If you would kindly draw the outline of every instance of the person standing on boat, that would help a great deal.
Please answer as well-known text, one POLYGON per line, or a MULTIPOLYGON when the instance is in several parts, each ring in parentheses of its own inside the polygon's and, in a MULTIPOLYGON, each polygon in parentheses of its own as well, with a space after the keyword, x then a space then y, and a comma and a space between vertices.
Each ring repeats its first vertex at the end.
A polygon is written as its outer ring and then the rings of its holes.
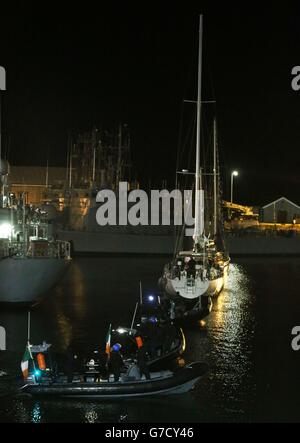
POLYGON ((120 377, 121 371, 121 369, 123 365, 123 361, 122 357, 120 353, 121 346, 118 342, 117 344, 113 345, 109 360, 109 370, 114 376, 114 382, 118 382, 120 377))
POLYGON ((195 274, 195 268, 196 262, 193 257, 191 257, 187 264, 187 271, 188 277, 194 276, 195 274))
POLYGON ((98 361, 99 367, 100 378, 105 379, 108 377, 108 358, 107 354, 103 352, 104 353, 99 353, 98 361))
POLYGON ((146 380, 150 380, 150 374, 149 369, 147 365, 147 355, 144 346, 142 346, 138 348, 137 353, 137 364, 140 371, 140 376, 145 375, 146 380))

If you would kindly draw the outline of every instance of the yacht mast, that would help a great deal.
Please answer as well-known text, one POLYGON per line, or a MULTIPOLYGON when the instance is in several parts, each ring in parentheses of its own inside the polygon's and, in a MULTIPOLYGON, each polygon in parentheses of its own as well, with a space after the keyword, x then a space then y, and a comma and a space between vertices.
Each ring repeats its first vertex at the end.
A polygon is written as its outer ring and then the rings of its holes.
POLYGON ((47 188, 48 188, 49 176, 49 150, 47 156, 46 171, 45 186, 47 188))
POLYGON ((197 107, 197 127, 196 150, 196 165, 195 188, 195 217, 194 240, 194 244, 199 245, 200 238, 202 237, 204 230, 204 191, 202 188, 201 158, 200 156, 201 130, 201 98, 202 76, 202 50, 203 28, 203 15, 200 15, 199 32, 199 42, 198 65, 198 84, 197 107))
MULTIPOLYGON (((72 144, 70 147, 70 152, 69 169, 69 187, 71 190, 72 184, 72 157, 73 153, 72 148, 72 144)), ((75 148, 75 145, 74 146, 75 148)))
POLYGON ((217 157, 217 133, 216 122, 216 118, 214 118, 213 135, 213 165, 213 178, 214 196, 213 201, 214 205, 213 218, 213 233, 215 237, 217 233, 217 157))

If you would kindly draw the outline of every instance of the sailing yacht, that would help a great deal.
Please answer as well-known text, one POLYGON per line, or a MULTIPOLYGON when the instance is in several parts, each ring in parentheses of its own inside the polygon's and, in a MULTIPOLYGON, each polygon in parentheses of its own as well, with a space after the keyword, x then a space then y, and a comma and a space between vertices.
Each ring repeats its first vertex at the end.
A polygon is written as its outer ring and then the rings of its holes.
POLYGON ((199 40, 198 77, 197 112, 196 160, 195 185, 195 219, 192 250, 176 252, 172 262, 166 265, 159 282, 166 296, 171 302, 174 317, 194 316, 199 319, 208 315, 211 307, 211 297, 219 294, 224 286, 224 280, 229 268, 229 258, 225 252, 218 249, 216 242, 218 232, 217 187, 217 173, 216 154, 217 150, 216 133, 216 124, 214 120, 214 167, 213 171, 214 183, 213 233, 205 234, 205 191, 203 187, 203 175, 201 165, 201 149, 200 145, 201 125, 201 93, 202 71, 202 51, 203 15, 200 16, 199 40))

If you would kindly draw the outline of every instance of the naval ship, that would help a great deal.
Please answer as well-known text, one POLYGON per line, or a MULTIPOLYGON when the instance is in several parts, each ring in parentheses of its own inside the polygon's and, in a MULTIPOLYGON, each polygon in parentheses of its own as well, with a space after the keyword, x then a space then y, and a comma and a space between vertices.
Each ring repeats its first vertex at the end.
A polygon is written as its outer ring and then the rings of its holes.
POLYGON ((130 135, 127 125, 121 123, 117 130, 107 130, 95 128, 82 134, 75 136, 70 140, 68 150, 65 179, 60 183, 54 184, 48 187, 44 194, 43 203, 46 208, 54 207, 57 215, 55 221, 57 237, 63 241, 72 241, 75 254, 110 254, 171 255, 174 248, 174 230, 172 226, 160 225, 156 226, 146 225, 139 225, 135 226, 118 224, 101 226, 97 223, 96 216, 99 205, 96 201, 97 193, 101 190, 106 189, 114 191, 117 199, 120 182, 126 182, 128 186, 128 192, 139 188, 139 183, 133 179, 130 148, 130 135))
POLYGON ((70 242, 55 240, 51 233, 51 226, 47 221, 46 214, 39 209, 26 205, 26 196, 24 192, 18 199, 9 193, 9 166, 7 162, 2 160, 0 163, 1 181, 0 208, 0 303, 14 303, 33 304, 40 300, 59 280, 67 269, 71 261, 70 242))

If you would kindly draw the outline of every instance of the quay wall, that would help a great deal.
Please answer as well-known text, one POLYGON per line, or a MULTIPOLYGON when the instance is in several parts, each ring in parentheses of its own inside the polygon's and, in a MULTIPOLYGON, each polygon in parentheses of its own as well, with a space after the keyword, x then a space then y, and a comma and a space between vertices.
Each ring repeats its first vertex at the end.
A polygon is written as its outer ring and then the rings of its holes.
MULTIPOLYGON (((174 235, 129 234, 124 232, 117 233, 116 231, 112 233, 107 231, 103 232, 75 231, 64 231, 62 230, 57 232, 58 238, 62 240, 72 240, 75 255, 96 254, 121 254, 156 255, 172 255, 174 250, 175 240, 174 235)), ((273 256, 288 255, 300 255, 300 237, 291 238, 278 236, 274 237, 254 236, 227 236, 225 242, 230 256, 257 255, 273 256)))

